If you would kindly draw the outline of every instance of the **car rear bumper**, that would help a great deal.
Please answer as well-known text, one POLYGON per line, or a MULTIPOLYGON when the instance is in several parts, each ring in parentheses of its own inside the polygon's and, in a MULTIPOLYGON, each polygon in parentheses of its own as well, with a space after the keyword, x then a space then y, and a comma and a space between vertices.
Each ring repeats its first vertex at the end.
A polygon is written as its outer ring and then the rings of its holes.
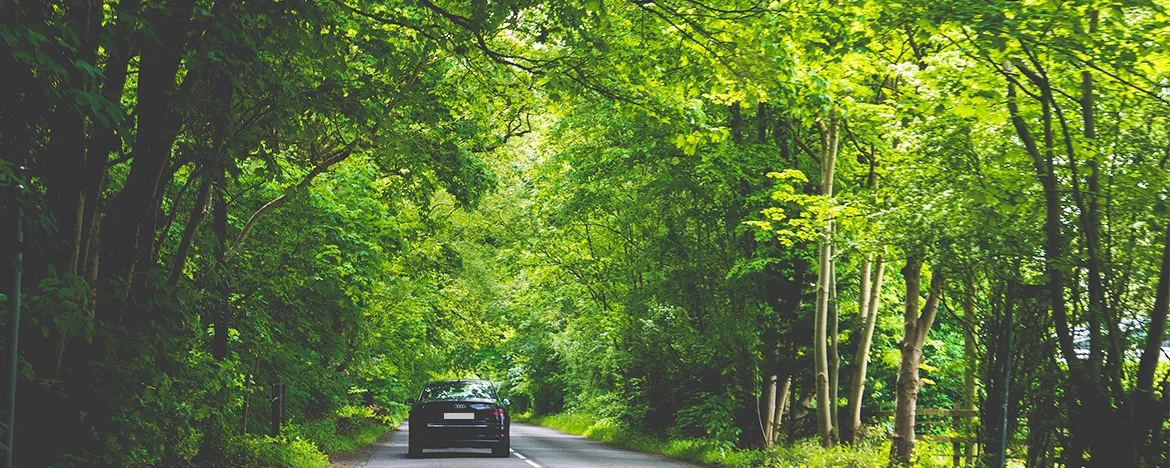
POLYGON ((450 423, 420 423, 418 427, 412 424, 410 431, 419 431, 415 440, 423 446, 431 448, 451 447, 489 448, 507 442, 508 428, 499 424, 465 423, 456 424, 450 423))

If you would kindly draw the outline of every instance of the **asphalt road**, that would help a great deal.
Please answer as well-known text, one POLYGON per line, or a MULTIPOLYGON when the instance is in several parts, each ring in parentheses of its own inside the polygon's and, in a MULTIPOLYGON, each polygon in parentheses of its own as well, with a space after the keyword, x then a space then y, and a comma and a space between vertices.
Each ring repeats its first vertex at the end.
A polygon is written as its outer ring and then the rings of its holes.
POLYGON ((376 443, 368 458, 348 465, 363 468, 429 467, 526 468, 580 468, 619 467, 654 468, 677 467, 698 467, 703 466, 670 459, 659 455, 642 453, 620 448, 584 437, 566 434, 552 429, 527 424, 513 423, 511 427, 511 442, 512 452, 509 458, 491 458, 488 449, 427 449, 421 459, 407 459, 407 434, 410 424, 404 424, 386 438, 376 443))

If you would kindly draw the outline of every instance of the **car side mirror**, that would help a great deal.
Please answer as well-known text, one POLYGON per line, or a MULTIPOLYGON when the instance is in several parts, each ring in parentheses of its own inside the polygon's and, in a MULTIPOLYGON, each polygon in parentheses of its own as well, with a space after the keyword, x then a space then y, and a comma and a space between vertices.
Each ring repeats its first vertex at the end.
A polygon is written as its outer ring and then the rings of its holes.
POLYGON ((506 398, 502 400, 503 405, 506 406, 510 406, 510 400, 506 398))

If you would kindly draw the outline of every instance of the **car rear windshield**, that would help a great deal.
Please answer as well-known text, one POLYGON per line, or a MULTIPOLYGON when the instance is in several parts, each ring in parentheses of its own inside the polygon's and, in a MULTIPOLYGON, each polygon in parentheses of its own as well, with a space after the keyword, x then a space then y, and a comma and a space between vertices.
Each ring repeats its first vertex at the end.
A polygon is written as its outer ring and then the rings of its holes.
POLYGON ((453 381, 451 382, 438 382, 430 384, 424 389, 420 399, 425 400, 464 400, 471 399, 494 400, 491 385, 485 382, 465 381, 453 381))

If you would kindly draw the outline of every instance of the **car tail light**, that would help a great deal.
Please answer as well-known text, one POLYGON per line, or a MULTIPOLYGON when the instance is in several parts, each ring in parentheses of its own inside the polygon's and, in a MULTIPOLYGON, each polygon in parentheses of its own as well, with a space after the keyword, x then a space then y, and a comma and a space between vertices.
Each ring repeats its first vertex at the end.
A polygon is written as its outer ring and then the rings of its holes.
POLYGON ((494 408, 492 412, 493 416, 502 418, 505 414, 505 410, 502 408, 494 408))

